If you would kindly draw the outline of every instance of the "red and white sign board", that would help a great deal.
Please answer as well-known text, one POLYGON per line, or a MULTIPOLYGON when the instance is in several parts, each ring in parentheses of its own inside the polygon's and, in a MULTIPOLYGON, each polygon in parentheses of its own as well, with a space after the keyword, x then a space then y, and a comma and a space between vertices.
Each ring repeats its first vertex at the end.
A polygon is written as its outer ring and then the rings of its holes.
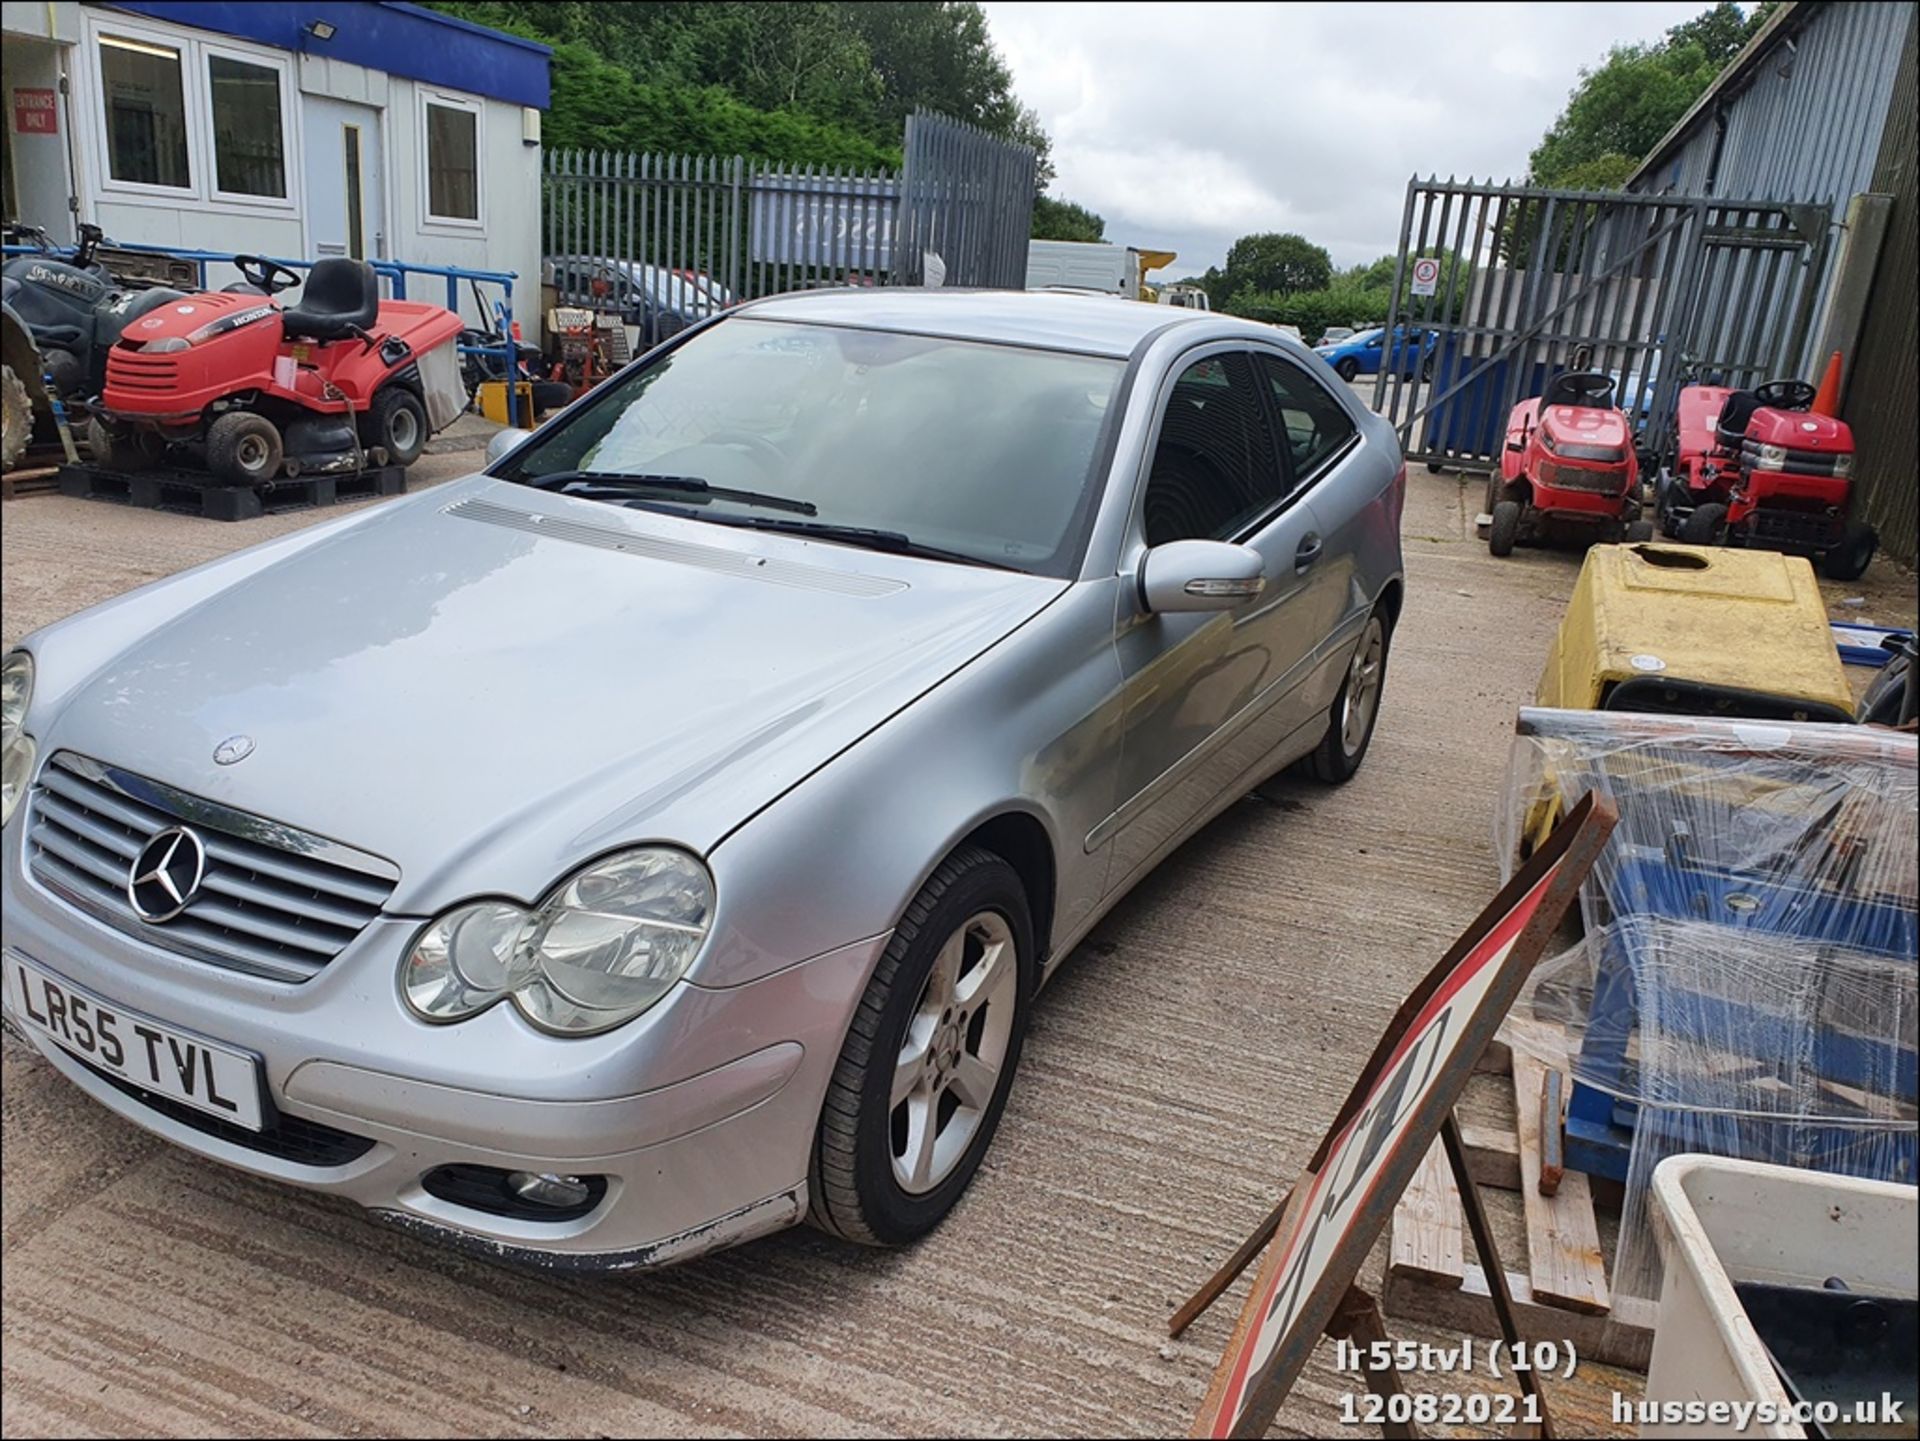
POLYGON ((1583 800, 1405 1002, 1296 1187, 1221 1361, 1193 1431, 1198 1436, 1263 1436, 1459 1095, 1600 850, 1616 818, 1610 807, 1590 796, 1583 800))
POLYGON ((13 115, 14 129, 17 134, 34 134, 53 135, 59 132, 59 118, 57 92, 50 88, 14 88, 13 93, 13 115))
POLYGON ((1440 261, 1434 258, 1418 258, 1413 261, 1411 291, 1412 296, 1432 296, 1436 294, 1440 272, 1440 261))

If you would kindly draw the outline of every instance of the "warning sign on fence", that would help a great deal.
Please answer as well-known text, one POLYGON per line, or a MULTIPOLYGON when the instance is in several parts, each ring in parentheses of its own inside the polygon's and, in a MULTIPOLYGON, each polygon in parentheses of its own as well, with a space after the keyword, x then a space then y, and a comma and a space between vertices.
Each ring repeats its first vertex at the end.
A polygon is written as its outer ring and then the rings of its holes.
POLYGON ((1440 270, 1440 261, 1434 258, 1418 258, 1413 262, 1411 292, 1412 296, 1432 296, 1436 294, 1440 270))

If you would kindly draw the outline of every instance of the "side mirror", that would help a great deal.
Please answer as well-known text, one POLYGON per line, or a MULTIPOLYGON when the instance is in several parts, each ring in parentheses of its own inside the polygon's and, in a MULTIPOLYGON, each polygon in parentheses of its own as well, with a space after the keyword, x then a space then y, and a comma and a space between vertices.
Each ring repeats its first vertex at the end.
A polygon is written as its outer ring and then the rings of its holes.
POLYGON ((1150 613, 1206 612, 1231 609, 1258 596, 1265 587, 1262 556, 1248 546, 1208 540, 1178 540, 1149 549, 1140 563, 1139 584, 1142 603, 1150 613))
POLYGON ((495 432, 489 439, 485 448, 485 465, 490 467, 530 437, 532 432, 525 429, 508 427, 495 432))

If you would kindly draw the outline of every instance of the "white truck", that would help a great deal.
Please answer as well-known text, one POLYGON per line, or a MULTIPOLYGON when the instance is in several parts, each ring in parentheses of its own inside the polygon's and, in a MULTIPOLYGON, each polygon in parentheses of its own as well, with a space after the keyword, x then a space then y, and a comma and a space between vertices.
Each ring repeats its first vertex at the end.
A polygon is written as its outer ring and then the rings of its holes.
POLYGON ((1026 288, 1030 290, 1060 288, 1101 292, 1135 300, 1146 298, 1143 281, 1146 272, 1171 263, 1175 253, 1102 243, 1034 240, 1029 243, 1026 288))

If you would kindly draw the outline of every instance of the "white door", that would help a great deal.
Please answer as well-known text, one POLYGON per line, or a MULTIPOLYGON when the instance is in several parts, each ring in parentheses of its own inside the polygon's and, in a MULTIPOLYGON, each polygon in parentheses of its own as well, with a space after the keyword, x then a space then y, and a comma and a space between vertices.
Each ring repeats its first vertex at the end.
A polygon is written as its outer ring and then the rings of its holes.
POLYGON ((365 259, 383 259, 388 254, 383 202, 384 190, 381 112, 376 107, 320 96, 305 96, 303 114, 309 232, 316 257, 343 256, 365 259))

